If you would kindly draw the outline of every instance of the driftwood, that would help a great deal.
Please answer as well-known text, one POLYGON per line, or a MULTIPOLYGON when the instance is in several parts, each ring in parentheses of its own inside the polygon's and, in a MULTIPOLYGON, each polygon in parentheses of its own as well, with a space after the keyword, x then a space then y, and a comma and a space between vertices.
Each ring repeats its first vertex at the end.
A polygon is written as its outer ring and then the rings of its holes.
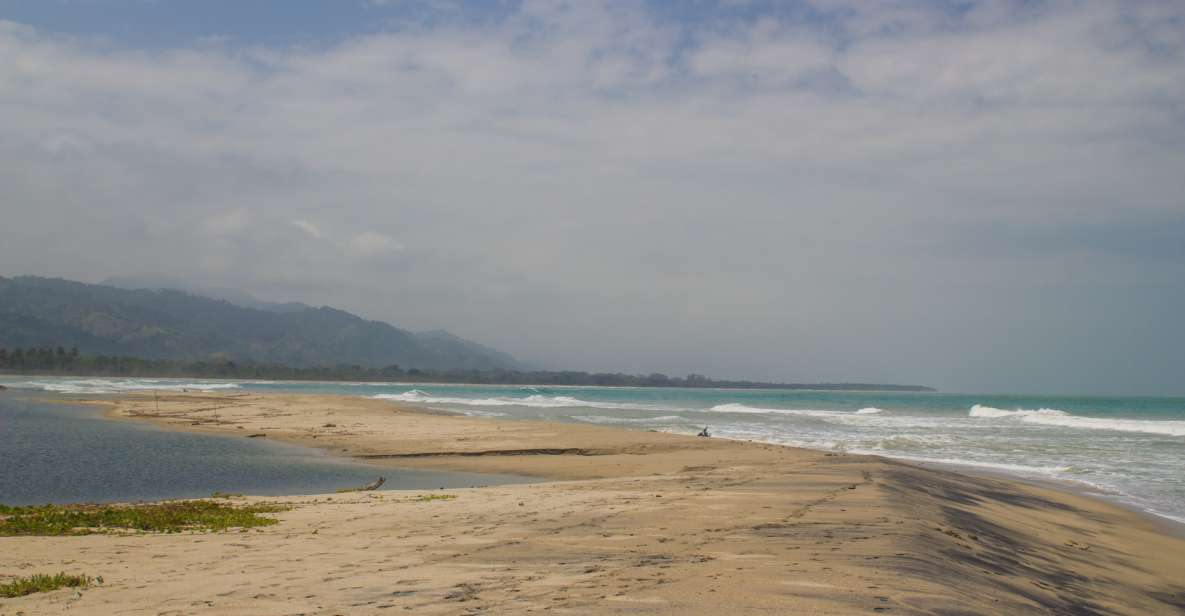
POLYGON ((371 491, 376 490, 385 483, 385 478, 380 476, 376 481, 362 486, 350 488, 345 488, 337 490, 338 493, 344 493, 362 491, 371 491))

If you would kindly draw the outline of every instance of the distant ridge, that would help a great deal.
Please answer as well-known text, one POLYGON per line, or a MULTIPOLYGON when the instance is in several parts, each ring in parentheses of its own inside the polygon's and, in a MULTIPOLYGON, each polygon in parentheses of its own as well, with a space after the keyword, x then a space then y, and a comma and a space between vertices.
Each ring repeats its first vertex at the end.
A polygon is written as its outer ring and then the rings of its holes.
POLYGON ((104 286, 110 286, 130 290, 175 290, 206 298, 226 301, 237 306, 270 312, 281 313, 295 312, 313 307, 299 302, 268 302, 260 300, 249 293, 238 289, 196 284, 184 280, 161 275, 141 275, 139 276, 120 276, 110 277, 97 284, 104 286))
POLYGON ((459 370, 523 369, 523 365, 508 354, 458 337, 442 330, 414 333, 380 321, 371 321, 332 307, 313 307, 297 303, 276 304, 261 302, 244 293, 223 289, 209 290, 223 298, 206 297, 193 292, 168 288, 120 288, 135 283, 135 279, 114 279, 119 286, 86 284, 69 280, 24 276, 0 279, 0 347, 75 347, 84 354, 132 356, 158 360, 191 361, 230 359, 302 367, 344 364, 376 369, 393 365, 426 369, 459 370))
POLYGON ((926 386, 861 383, 784 383, 710 378, 696 374, 677 376, 542 370, 520 363, 512 355, 440 330, 412 332, 326 306, 314 307, 299 303, 268 303, 233 289, 193 287, 182 290, 154 285, 179 283, 159 278, 118 278, 96 285, 60 279, 25 276, 0 279, 0 373, 108 376, 158 376, 292 380, 401 381, 435 383, 769 389, 884 391, 936 391, 926 386))

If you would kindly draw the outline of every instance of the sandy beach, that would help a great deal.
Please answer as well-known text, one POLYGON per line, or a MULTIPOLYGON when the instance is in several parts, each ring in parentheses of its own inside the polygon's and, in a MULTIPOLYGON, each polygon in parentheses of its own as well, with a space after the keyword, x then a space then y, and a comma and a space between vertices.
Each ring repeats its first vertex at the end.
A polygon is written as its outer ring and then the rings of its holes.
POLYGON ((364 614, 368 613, 479 614, 1185 614, 1185 541, 1143 515, 1086 496, 1002 479, 930 469, 879 458, 616 428, 450 416, 363 398, 253 393, 134 395, 106 402, 111 418, 245 438, 249 435, 312 446, 383 465, 536 476, 540 483, 433 492, 456 497, 424 500, 424 492, 387 491, 272 498, 244 497, 238 502, 273 501, 293 504, 273 526, 244 533, 0 538, 0 577, 66 571, 104 577, 102 584, 80 591, 65 590, 0 601, 0 614, 364 614))

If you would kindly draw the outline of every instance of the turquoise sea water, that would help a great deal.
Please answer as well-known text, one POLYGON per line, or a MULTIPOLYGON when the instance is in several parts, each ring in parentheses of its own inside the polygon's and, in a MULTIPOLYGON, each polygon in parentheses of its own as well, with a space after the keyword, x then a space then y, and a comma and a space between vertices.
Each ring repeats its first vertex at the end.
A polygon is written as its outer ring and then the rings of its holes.
POLYGON ((880 455, 909 460, 966 466, 1038 479, 1069 481, 1098 490, 1102 495, 1179 522, 1185 522, 1185 398, 974 395, 937 393, 821 392, 812 391, 491 386, 147 380, 7 378, 0 381, 11 387, 72 394, 111 393, 136 389, 229 389, 330 393, 374 397, 479 416, 567 421, 689 433, 708 427, 715 436, 880 455))

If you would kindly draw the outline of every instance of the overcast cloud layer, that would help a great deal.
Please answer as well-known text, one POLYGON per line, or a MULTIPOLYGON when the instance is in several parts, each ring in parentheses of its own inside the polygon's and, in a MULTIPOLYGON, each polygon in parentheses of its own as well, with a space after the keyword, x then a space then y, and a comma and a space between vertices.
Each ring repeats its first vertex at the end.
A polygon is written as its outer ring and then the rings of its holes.
POLYGON ((138 48, 111 39, 0 20, 0 274, 52 275, 92 281, 123 274, 160 273, 249 290, 264 299, 329 304, 413 329, 447 328, 543 366, 808 381, 910 382, 966 391, 1185 393, 1185 5, 1178 2, 970 2, 955 11, 943 3, 819 0, 785 9, 698 7, 694 20, 645 5, 523 2, 474 19, 452 4, 398 13, 371 31, 310 43, 260 43, 219 34, 138 48))

